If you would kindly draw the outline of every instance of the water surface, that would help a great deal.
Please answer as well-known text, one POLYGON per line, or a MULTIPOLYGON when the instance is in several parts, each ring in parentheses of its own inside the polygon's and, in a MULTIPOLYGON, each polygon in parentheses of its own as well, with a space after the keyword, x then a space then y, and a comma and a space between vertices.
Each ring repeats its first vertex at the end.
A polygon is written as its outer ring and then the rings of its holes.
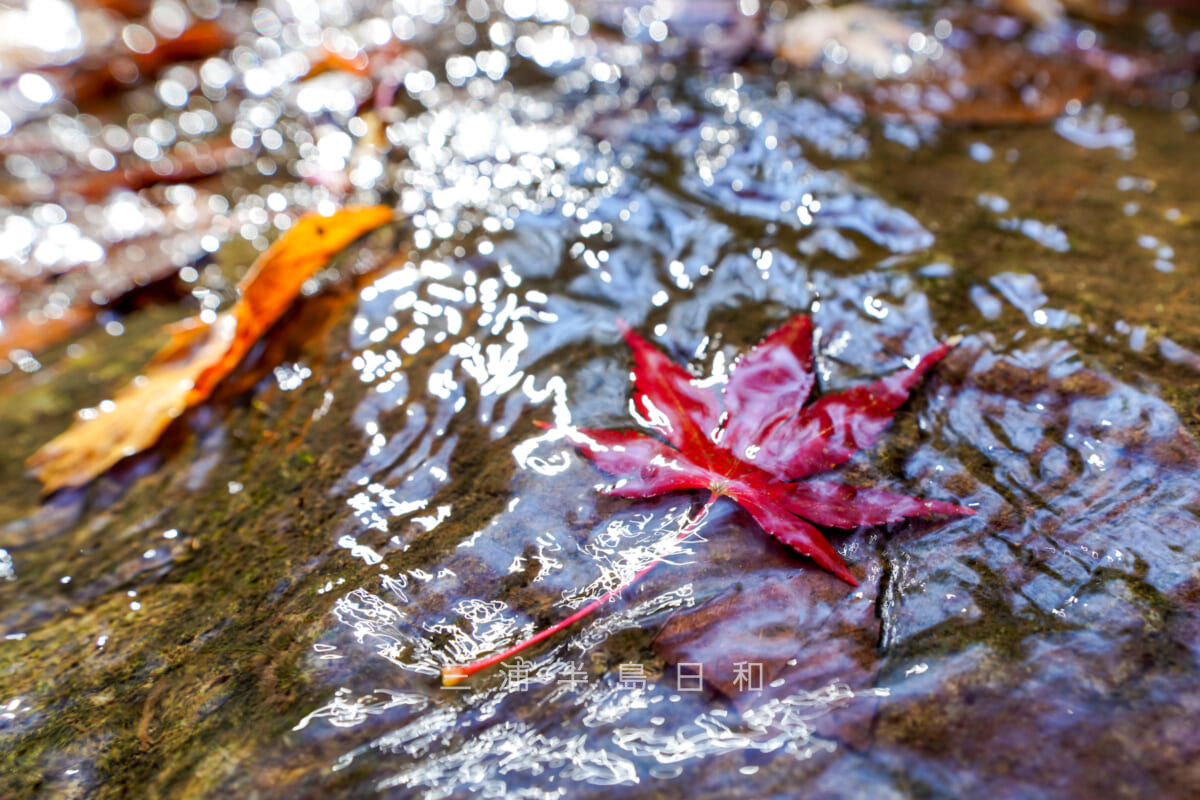
MULTIPOLYGON (((678 797, 925 796, 1074 797, 1092 793, 1186 797, 1200 790, 1198 577, 1200 327, 1195 320, 1200 208, 1193 191, 1197 122, 1190 78, 1148 90, 1101 92, 1042 125, 957 127, 872 115, 841 91, 854 82, 836 70, 804 71, 753 53, 753 38, 713 37, 707 13, 739 32, 748 20, 714 5, 674 19, 657 5, 476 3, 187 5, 192 17, 218 16, 236 36, 231 48, 164 72, 115 102, 77 113, 10 72, 21 101, 4 111, 10 199, 0 210, 0 257, 21 314, 86 316, 74 334, 41 350, 9 353, 0 382, 0 482, 0 736, 4 796, 678 797), (744 511, 720 503, 656 572, 588 622, 457 690, 439 688, 439 669, 502 649, 597 597, 661 553, 703 501, 686 495, 637 502, 598 495, 604 477, 543 423, 629 428, 630 357, 616 326, 620 316, 700 376, 724 376, 738 355, 795 313, 810 313, 819 327, 818 382, 830 392, 891 372, 952 334, 964 340, 912 397, 881 444, 842 469, 851 482, 970 505, 977 516, 832 534, 862 585, 853 590, 768 539, 744 511), (21 464, 35 449, 138 374, 171 319, 224 308, 248 262, 299 213, 352 201, 394 204, 400 222, 348 250, 213 400, 182 417, 155 451, 129 459, 88 487, 42 499, 21 464), (231 168, 197 183, 119 191, 88 202, 55 199, 73 164, 150 149, 212 134, 244 153, 231 168), (320 45, 347 56, 383 52, 366 77, 339 68, 303 78, 320 45), (760 690, 734 679, 749 664, 762 666, 760 690), (697 688, 680 664, 703 664, 707 680, 697 688)), ((1122 29, 1069 18, 1066 30, 1168 54, 1195 53, 1194 21, 1141 11, 1122 29)), ((904 6, 903 17, 935 40, 941 15, 904 6)), ((171 28, 184 6, 157 2, 158 28, 171 28)), ((775 3, 757 27, 776 25, 790 10, 775 3)))

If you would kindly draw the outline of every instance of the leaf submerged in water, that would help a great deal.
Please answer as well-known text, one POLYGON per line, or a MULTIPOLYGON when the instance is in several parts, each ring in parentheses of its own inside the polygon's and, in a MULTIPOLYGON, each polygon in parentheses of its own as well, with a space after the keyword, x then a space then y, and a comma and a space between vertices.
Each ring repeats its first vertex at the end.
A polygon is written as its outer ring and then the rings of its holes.
POLYGON ((259 257, 241 283, 238 303, 210 324, 193 318, 170 326, 171 339, 151 360, 144 374, 118 392, 112 400, 76 420, 69 429, 39 449, 27 463, 47 494, 65 487, 82 486, 123 459, 152 446, 174 418, 208 398, 217 384, 238 366, 253 346, 290 306, 305 282, 355 239, 391 220, 393 210, 384 206, 347 207, 327 217, 314 214, 301 218, 259 257))
POLYGON ((644 423, 667 441, 638 432, 583 429, 574 434, 577 447, 601 469, 621 479, 605 491, 616 496, 644 498, 680 490, 702 489, 735 500, 755 518, 765 531, 853 585, 857 582, 833 547, 812 524, 844 529, 892 522, 911 517, 973 514, 970 510, 946 501, 926 500, 824 480, 801 480, 843 464, 857 451, 872 446, 925 373, 954 346, 947 342, 921 358, 914 367, 865 385, 808 402, 815 382, 812 366, 813 327, 809 317, 798 315, 758 345, 736 364, 721 398, 711 388, 700 386, 681 368, 627 327, 623 334, 634 352, 634 407, 644 423))
MULTIPOLYGON (((950 340, 919 359, 913 367, 863 386, 809 401, 815 382, 812 363, 813 327, 809 317, 800 314, 775 331, 736 364, 721 396, 697 382, 684 370, 622 323, 620 327, 635 356, 633 409, 640 423, 663 438, 632 431, 581 429, 568 432, 577 448, 601 469, 620 479, 604 491, 617 497, 644 498, 686 490, 708 490, 711 503, 724 496, 745 508, 766 532, 850 584, 858 582, 815 524, 844 529, 937 515, 973 515, 974 511, 946 501, 927 500, 824 480, 803 480, 843 464, 859 450, 872 446, 924 375, 955 345, 950 340)), ((453 685, 588 616, 660 563, 661 557, 638 572, 630 581, 553 626, 503 652, 465 666, 451 665, 442 670, 443 685, 453 685)), ((680 539, 691 533, 703 514, 680 532, 680 539)))

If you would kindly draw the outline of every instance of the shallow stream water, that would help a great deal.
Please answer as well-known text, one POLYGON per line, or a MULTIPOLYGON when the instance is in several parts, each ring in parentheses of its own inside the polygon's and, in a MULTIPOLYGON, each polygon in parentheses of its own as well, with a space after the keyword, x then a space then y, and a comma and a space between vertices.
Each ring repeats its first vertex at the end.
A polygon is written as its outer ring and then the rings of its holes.
MULTIPOLYGON (((238 31, 237 45, 82 117, 37 104, 35 83, 7 115, 10 200, 0 210, 0 248, 9 281, 45 310, 98 303, 94 321, 41 352, 8 354, 0 399, 0 795, 7 797, 757 797, 1188 797, 1200 792, 1200 450, 1200 240, 1196 92, 1188 79, 1161 93, 1100 93, 1043 125, 958 127, 871 115, 829 87, 844 78, 756 56, 740 61, 689 16, 663 38, 659 5, 405 2, 187 6, 238 31), (440 688, 439 669, 498 651, 602 595, 666 549, 704 500, 685 495, 636 502, 597 494, 604 477, 547 424, 629 428, 630 355, 617 330, 620 317, 700 376, 725 376, 738 355, 798 312, 819 326, 818 383, 830 392, 891 372, 953 334, 963 341, 916 391, 879 446, 842 468, 852 482, 971 506, 975 517, 911 522, 830 535, 862 584, 854 590, 767 538, 746 513, 722 501, 647 579, 575 629, 455 689, 440 688), (42 498, 22 463, 42 444, 137 375, 171 320, 230 302, 233 282, 295 212, 352 201, 394 204, 399 222, 347 250, 213 399, 180 418, 157 449, 126 460, 89 486, 42 498), (119 193, 86 205, 17 197, 14 183, 54 185, 53 160, 16 151, 41 135, 85 155, 126 127, 153 145, 155 121, 227 132, 247 163, 196 185, 119 193), (371 79, 335 70, 303 79, 296 63, 321 42, 344 51, 401 42, 398 59, 380 69, 394 102, 365 113, 371 79), (158 258, 154 280, 183 285, 171 302, 115 303, 120 278, 158 258)), ((1150 10, 1119 35, 1170 53, 1200 51, 1193 21, 1150 10)), ((934 9, 892 6, 934 37, 934 9)), ((764 8, 765 26, 799 9, 764 8)), ((160 27, 180 4, 157 3, 160 27)))

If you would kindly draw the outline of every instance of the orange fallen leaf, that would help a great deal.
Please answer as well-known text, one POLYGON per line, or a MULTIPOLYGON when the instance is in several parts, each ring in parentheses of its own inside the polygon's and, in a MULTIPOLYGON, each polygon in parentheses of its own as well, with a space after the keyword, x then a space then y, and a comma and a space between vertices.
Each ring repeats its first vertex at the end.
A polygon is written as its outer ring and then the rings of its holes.
POLYGON ((352 58, 341 55, 327 46, 323 45, 315 55, 311 66, 304 78, 307 79, 316 77, 329 71, 339 71, 362 75, 366 75, 370 64, 368 55, 362 51, 352 58))
POLYGON ((892 73, 896 56, 910 54, 908 43, 916 30, 889 11, 858 3, 853 3, 835 8, 815 7, 794 17, 780 26, 772 33, 777 55, 793 65, 804 68, 819 66, 840 48, 841 55, 836 61, 852 71, 882 78, 892 73))
POLYGON ((84 5, 113 12, 128 19, 133 20, 146 15, 149 11, 152 4, 150 0, 86 0, 84 5))
POLYGON ((170 327, 171 339, 151 360, 145 372, 98 409, 83 413, 69 429, 39 449, 27 463, 48 494, 67 486, 82 486, 121 460, 151 446, 178 415, 207 399, 217 384, 238 366, 252 347, 291 305, 306 280, 327 264, 332 257, 363 234, 390 221, 393 210, 384 206, 348 207, 328 217, 312 214, 300 219, 257 259, 239 286, 241 297, 234 306, 210 324, 192 318, 170 327))

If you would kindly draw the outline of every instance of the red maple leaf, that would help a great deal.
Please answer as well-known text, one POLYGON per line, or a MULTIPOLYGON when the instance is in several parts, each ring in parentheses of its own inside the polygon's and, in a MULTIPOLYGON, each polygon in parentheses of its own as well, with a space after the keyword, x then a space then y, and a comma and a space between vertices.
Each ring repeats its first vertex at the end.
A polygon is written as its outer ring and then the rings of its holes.
POLYGON ((808 402, 815 382, 812 367, 813 328, 810 318, 801 314, 778 329, 735 364, 721 397, 709 387, 699 385, 688 373, 622 323, 620 327, 635 356, 633 408, 642 424, 661 435, 666 442, 640 432, 588 429, 573 432, 574 445, 602 469, 620 479, 604 491, 617 496, 644 498, 682 490, 705 489, 735 501, 748 511, 765 531, 850 583, 858 583, 833 547, 813 524, 842 529, 887 523, 910 517, 974 514, 971 510, 949 502, 927 500, 825 480, 801 480, 841 465, 858 451, 872 446, 925 373, 954 346, 946 342, 920 359, 915 366, 869 384, 808 402))
MULTIPOLYGON (((635 431, 579 429, 568 432, 575 446, 603 470, 620 479, 604 491, 622 497, 644 498, 679 491, 702 489, 712 492, 710 502, 724 495, 746 509, 767 532, 854 586, 857 582, 833 547, 812 523, 833 528, 851 528, 931 515, 971 515, 974 511, 945 501, 927 500, 825 480, 806 480, 811 476, 831 470, 874 443, 927 371, 953 347, 953 342, 944 343, 918 360, 915 366, 876 381, 809 402, 815 381, 812 365, 813 323, 801 314, 778 329, 736 363, 720 397, 622 323, 618 322, 635 358, 633 410, 638 421, 666 440, 635 431)), ((661 557, 640 570, 630 580, 551 627, 509 649, 466 666, 451 665, 443 669, 443 684, 452 685, 527 648, 594 612, 661 562, 661 557)), ((691 523, 680 532, 681 539, 694 529, 691 523)))

